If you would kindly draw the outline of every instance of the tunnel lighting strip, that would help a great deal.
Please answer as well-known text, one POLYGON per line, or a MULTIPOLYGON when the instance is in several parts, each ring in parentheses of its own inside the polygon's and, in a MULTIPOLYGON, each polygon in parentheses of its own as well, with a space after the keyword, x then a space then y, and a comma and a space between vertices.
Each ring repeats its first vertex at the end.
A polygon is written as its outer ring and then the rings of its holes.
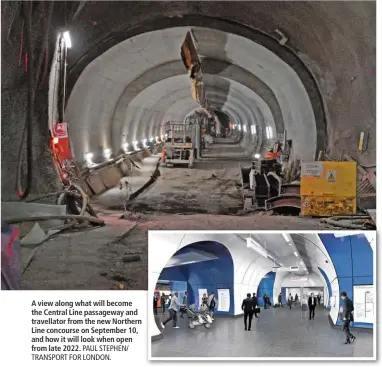
POLYGON ((257 252, 261 255, 267 258, 268 258, 269 255, 268 254, 262 246, 252 239, 252 238, 249 237, 246 239, 247 243, 247 247, 250 248, 251 248, 257 252))
POLYGON ((297 257, 299 257, 299 256, 298 252, 294 251, 294 255, 297 257))
POLYGON ((93 159, 93 153, 86 153, 85 156, 85 160, 86 160, 88 164, 93 164, 92 157, 93 159))
POLYGON ((69 31, 65 31, 63 34, 65 45, 67 48, 71 48, 72 46, 70 35, 69 31))
POLYGON ((287 243, 290 242, 291 242, 291 240, 288 236, 287 234, 283 233, 282 234, 283 237, 287 243))

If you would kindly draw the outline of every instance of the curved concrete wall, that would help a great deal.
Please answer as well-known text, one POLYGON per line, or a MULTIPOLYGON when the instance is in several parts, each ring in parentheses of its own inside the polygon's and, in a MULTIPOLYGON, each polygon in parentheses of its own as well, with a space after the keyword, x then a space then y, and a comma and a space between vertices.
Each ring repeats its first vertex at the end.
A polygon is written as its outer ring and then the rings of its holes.
MULTIPOLYGON (((76 83, 70 96, 66 111, 67 118, 72 127, 74 153, 78 157, 82 152, 93 151, 99 146, 119 150, 123 142, 139 141, 154 135, 160 135, 162 125, 168 120, 182 121, 196 105, 191 96, 190 80, 184 69, 179 71, 176 62, 180 57, 179 48, 190 27, 178 27, 142 34, 127 40, 111 48, 89 64, 82 73, 76 83), (169 65, 174 65, 174 70, 169 69, 169 65), (155 74, 149 72, 155 68, 155 74)), ((236 111, 240 120, 237 122, 247 127, 244 135, 250 135, 250 124, 271 126, 275 136, 285 128, 294 140, 294 154, 298 157, 310 160, 314 158, 316 150, 316 123, 310 100, 303 84, 294 70, 280 58, 266 48, 243 37, 207 28, 192 27, 193 33, 198 41, 197 48, 202 57, 212 60, 210 69, 215 75, 205 74, 205 85, 207 96, 213 107, 236 111), (246 74, 259 81, 257 86, 259 90, 252 90, 240 83, 246 74), (276 128, 270 106, 258 94, 270 99, 270 104, 273 108, 276 100, 275 114, 281 111, 282 121, 276 128), (221 70, 213 64, 214 60, 224 64, 225 73, 221 76, 221 70), (235 65, 227 74, 228 65, 235 65)), ((250 145, 248 139, 244 139, 244 143, 250 145)), ((251 85, 249 80, 244 84, 251 85)))
MULTIPOLYGON (((375 94, 376 4, 372 1, 324 2, 289 1, 285 2, 138 2, 91 2, 81 3, 80 10, 78 2, 56 2, 54 8, 48 66, 49 71, 58 29, 64 25, 63 13, 67 14, 65 21, 71 32, 73 46, 69 54, 69 66, 68 95, 72 90, 83 70, 100 55, 118 44, 141 34, 170 27, 206 27, 252 40, 271 51, 291 67, 297 73, 309 96, 317 126, 317 149, 326 147, 330 155, 339 156, 344 149, 365 164, 374 164, 376 143, 375 94), (359 153, 357 148, 360 131, 369 132, 368 154, 359 153), (284 47, 278 43, 279 37, 275 29, 281 30, 289 38, 284 47), (94 19, 103 19, 95 23, 90 23, 94 19)), ((2 200, 14 198, 15 166, 27 104, 26 92, 28 87, 25 71, 18 66, 18 47, 22 21, 20 17, 20 3, 2 1, 2 112, 2 148, 8 153, 2 155, 2 200)), ((48 144, 48 86, 46 81, 38 92, 35 120, 39 122, 33 133, 35 159, 33 193, 53 191, 56 184, 48 144)), ((259 80, 238 71, 229 61, 226 68, 221 61, 214 61, 207 73, 228 77, 231 72, 236 75, 238 82, 254 90, 267 102, 277 124, 284 116, 271 93, 259 80), (243 80, 248 79, 248 85, 243 80)), ((97 77, 104 81, 96 96, 98 100, 106 99, 118 89, 121 94, 125 87, 114 82, 117 73, 117 79, 126 77, 126 65, 115 63, 113 69, 103 75, 104 70, 98 70, 97 77), (110 84, 105 77, 114 79, 110 84)), ((42 43, 41 24, 41 8, 37 4, 33 22, 34 44, 37 58, 42 43)), ((90 113, 88 93, 94 96, 95 91, 83 87, 83 94, 79 96, 86 114, 90 113)), ((110 120, 110 105, 106 105, 96 119, 108 124, 110 120)), ((140 53, 142 57, 139 62, 147 66, 144 60, 145 48, 136 48, 128 52, 140 53)), ((182 68, 177 49, 177 71, 170 75, 177 75, 182 68)), ((88 128, 81 120, 75 120, 72 124, 88 128)), ((106 143, 108 138, 100 129, 101 141, 106 143)), ((225 53, 224 48, 216 57, 220 60, 224 59, 225 53)), ((89 149, 88 140, 82 142, 85 151, 89 149)), ((76 116, 83 116, 82 112, 77 111, 76 116)), ((221 38, 220 44, 226 44, 221 38)))

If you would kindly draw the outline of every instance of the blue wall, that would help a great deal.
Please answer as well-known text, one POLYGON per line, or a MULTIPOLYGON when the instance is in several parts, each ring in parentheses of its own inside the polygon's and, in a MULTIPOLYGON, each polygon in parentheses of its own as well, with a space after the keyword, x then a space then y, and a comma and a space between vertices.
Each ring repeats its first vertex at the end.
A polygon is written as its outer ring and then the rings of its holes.
MULTIPOLYGON (((339 284, 340 292, 345 291, 350 299, 353 300, 353 285, 373 285, 373 251, 367 239, 364 235, 358 235, 341 237, 337 238, 332 234, 319 234, 321 240, 329 254, 335 268, 337 275, 339 284)), ((373 328, 373 324, 367 323, 361 323, 355 322, 353 326, 356 327, 373 328)), ((337 325, 342 324, 341 320, 337 320, 337 325)), ((340 304, 342 307, 342 300, 340 304)))
POLYGON ((258 288, 257 293, 258 303, 263 306, 264 304, 263 298, 264 294, 268 295, 272 304, 273 304, 273 290, 275 279, 276 273, 274 272, 268 272, 261 281, 258 288))
MULTIPOLYGON (((188 299, 188 304, 195 304, 198 308, 199 304, 199 294, 198 289, 207 289, 208 293, 214 292, 217 299, 218 293, 218 289, 230 289, 230 307, 229 312, 214 312, 218 314, 234 315, 234 277, 232 257, 226 247, 219 243, 213 242, 204 242, 190 245, 183 248, 177 252, 174 256, 180 254, 197 250, 208 252, 214 254, 218 259, 183 265, 164 269, 160 275, 159 280, 170 280, 172 284, 176 281, 184 284, 177 283, 177 287, 183 287, 185 283, 187 285, 188 299)), ((181 294, 180 301, 182 301, 184 290, 178 292, 181 294)))
MULTIPOLYGON (((332 296, 332 289, 331 284, 327 275, 325 271, 319 267, 318 268, 319 270, 323 276, 327 286, 329 298, 327 308, 331 308, 330 301, 330 300, 332 296)), ((325 298, 324 301, 325 303, 325 298)))

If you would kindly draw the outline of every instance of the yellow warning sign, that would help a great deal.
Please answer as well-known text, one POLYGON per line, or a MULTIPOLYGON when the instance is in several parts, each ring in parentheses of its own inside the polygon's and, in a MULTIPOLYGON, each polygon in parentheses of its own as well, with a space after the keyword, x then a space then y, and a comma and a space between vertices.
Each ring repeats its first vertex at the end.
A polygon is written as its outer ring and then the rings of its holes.
POLYGON ((336 171, 332 170, 328 170, 327 173, 327 182, 330 183, 336 183, 336 171))

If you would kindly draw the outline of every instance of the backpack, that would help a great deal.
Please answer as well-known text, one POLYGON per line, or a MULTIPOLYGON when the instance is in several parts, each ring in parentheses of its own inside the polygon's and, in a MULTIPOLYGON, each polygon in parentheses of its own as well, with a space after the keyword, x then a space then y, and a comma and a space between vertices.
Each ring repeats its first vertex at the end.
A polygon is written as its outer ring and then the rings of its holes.
POLYGON ((215 298, 212 298, 210 305, 210 307, 215 307, 216 305, 215 298))

